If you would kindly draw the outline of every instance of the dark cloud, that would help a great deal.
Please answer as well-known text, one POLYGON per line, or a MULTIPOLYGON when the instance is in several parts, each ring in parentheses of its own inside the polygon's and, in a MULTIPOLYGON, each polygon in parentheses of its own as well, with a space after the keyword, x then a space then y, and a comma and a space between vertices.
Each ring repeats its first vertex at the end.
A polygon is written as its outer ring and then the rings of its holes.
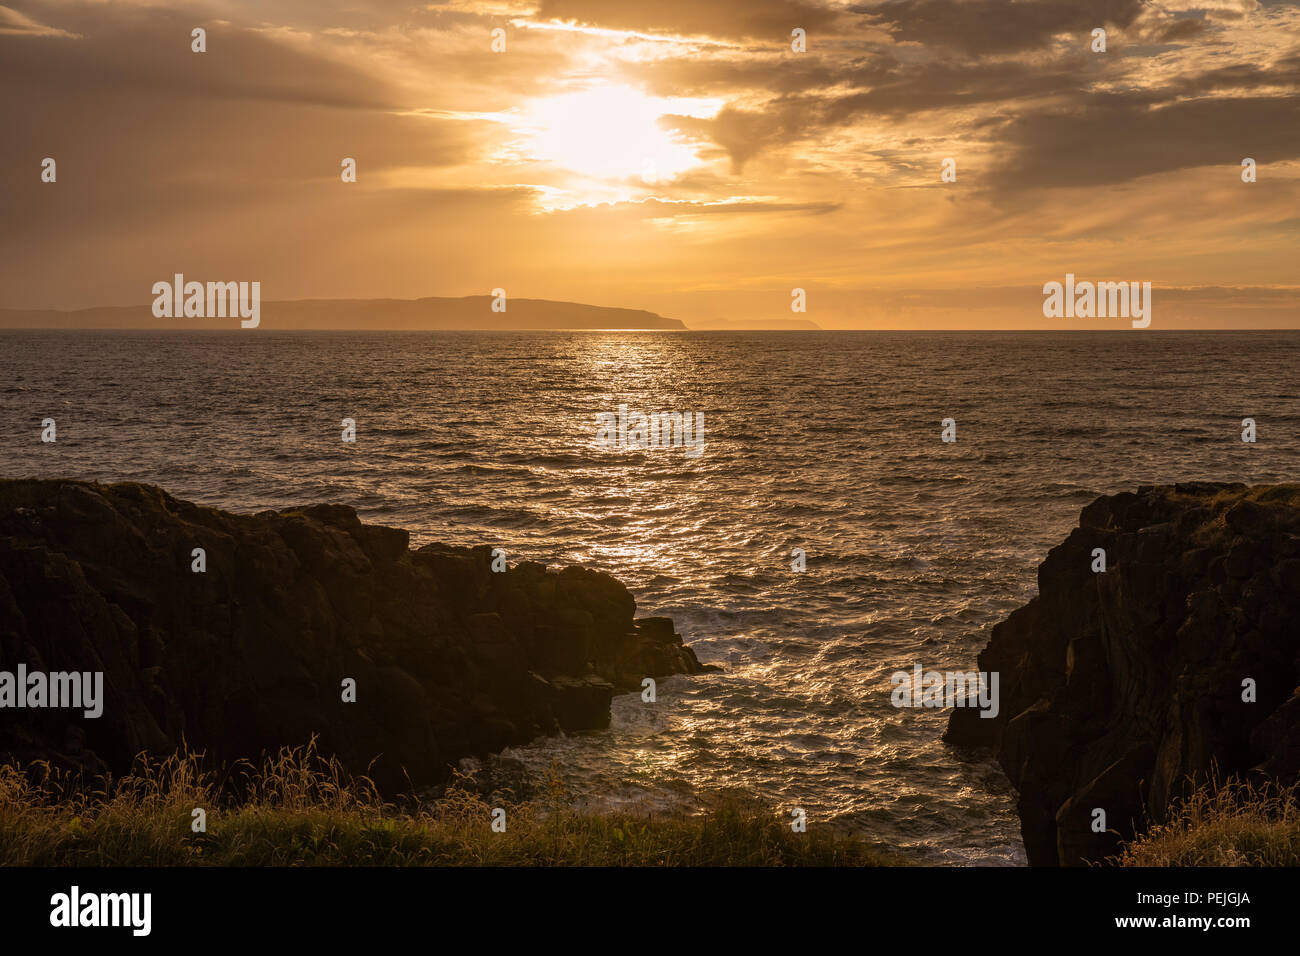
POLYGON ((1300 91, 1300 53, 1279 60, 1276 64, 1266 66, 1255 63, 1240 63, 1188 75, 1175 80, 1168 85, 1168 93, 1182 95, 1199 95, 1215 91, 1281 87, 1300 91))
POLYGON ((870 67, 864 58, 842 61, 811 55, 795 57, 762 55, 748 52, 740 56, 700 57, 633 62, 622 67, 622 76, 659 96, 681 96, 752 95, 756 92, 779 95, 823 89, 847 83, 853 84, 889 75, 890 64, 897 64, 891 56, 880 55, 880 66, 870 67))
POLYGON ((1172 44, 1179 43, 1199 37, 1207 30, 1206 20, 1187 18, 1179 18, 1171 22, 1155 24, 1148 31, 1144 31, 1143 38, 1155 43, 1172 44))
POLYGON ((1035 98, 1077 93, 1081 85, 1080 62, 1068 61, 1041 67, 1015 61, 965 61, 956 63, 940 60, 909 64, 890 58, 875 58, 849 66, 828 88, 815 88, 820 69, 801 74, 808 82, 803 92, 778 96, 750 109, 726 107, 711 119, 673 118, 674 127, 689 134, 706 137, 725 149, 738 169, 766 149, 838 134, 864 120, 912 117, 925 112, 1017 103, 1031 90, 1035 98))
MULTIPOLYGON (((1300 90, 1300 55, 1293 54, 1274 63, 1238 63, 1206 69, 1202 64, 1222 62, 1209 57, 1157 84, 1134 82, 1150 59, 1135 57, 1104 60, 1079 51, 1062 58, 902 58, 892 53, 874 53, 837 64, 829 59, 757 65, 725 60, 662 65, 657 90, 682 80, 699 96, 748 88, 748 105, 726 107, 713 119, 676 119, 677 129, 707 139, 726 151, 738 171, 761 153, 850 135, 854 126, 875 121, 907 121, 926 113, 952 115, 941 135, 960 136, 964 130, 999 145, 1006 161, 998 164, 990 184, 1007 192, 1032 187, 1112 184, 1159 172, 1229 162, 1260 152, 1274 159, 1292 158, 1300 128, 1294 120, 1300 90), (1255 90, 1291 90, 1289 95, 1249 95, 1255 90), (769 96, 755 102, 755 91, 769 96)), ((1066 3, 1045 12, 1038 3, 1024 3, 1002 26, 1011 32, 997 43, 1021 46, 1068 23, 1084 24, 1081 5, 1066 3)), ((946 30, 929 22, 955 0, 894 0, 877 8, 896 18, 900 31, 943 44, 946 30)), ((1185 22, 1204 29, 1202 20, 1168 20, 1147 34, 1186 35, 1185 22)), ((1106 16, 1133 23, 1137 5, 1116 2, 1106 16)), ((982 0, 956 4, 977 19, 988 12, 982 0)))
POLYGON ((991 184, 1008 192, 1034 187, 1069 187, 1111 185, 1153 174, 1204 166, 1237 166, 1245 156, 1263 163, 1300 156, 1300 96, 1220 97, 1178 101, 1152 107, 1148 95, 1091 94, 1060 110, 1030 112, 1008 121, 1000 132, 1008 151, 1006 163, 993 174, 991 184))
POLYGON ((837 126, 865 115, 895 115, 1014 102, 1029 97, 1040 98, 1078 90, 1084 81, 1083 62, 1068 60, 1043 67, 1014 61, 954 63, 939 60, 920 64, 898 64, 888 76, 860 91, 826 97, 819 112, 820 123, 837 126))
POLYGON ((736 170, 743 169, 744 165, 761 151, 775 145, 786 144, 806 134, 810 119, 799 100, 784 100, 769 105, 760 111, 749 111, 726 106, 713 118, 673 117, 665 119, 666 124, 690 135, 707 137, 727 151, 736 170))
POLYGON ((826 5, 800 0, 764 0, 760 2, 736 2, 732 0, 569 0, 542 0, 537 16, 542 20, 574 21, 586 25, 648 33, 662 33, 672 35, 704 35, 728 39, 769 38, 773 43, 789 47, 792 29, 799 28, 809 31, 830 27, 842 17, 841 11, 826 5))
POLYGON ((399 103, 393 90, 361 72, 297 50, 264 34, 219 23, 206 24, 194 15, 150 8, 88 6, 75 8, 75 18, 63 11, 63 23, 76 37, 34 41, 29 37, 0 35, 0 80, 11 95, 39 97, 58 91, 92 95, 101 91, 130 92, 143 97, 188 94, 206 99, 265 99, 291 104, 361 108, 392 107, 399 103), (207 30, 207 53, 191 52, 191 30, 199 25, 207 30))
POLYGON ((888 29, 895 40, 953 49, 975 56, 1002 54, 1042 46, 1055 34, 1070 32, 1089 34, 1093 28, 1108 26, 1129 27, 1143 12, 1144 0, 984 0, 887 0, 878 4, 861 4, 852 8, 854 12, 865 14, 888 29))

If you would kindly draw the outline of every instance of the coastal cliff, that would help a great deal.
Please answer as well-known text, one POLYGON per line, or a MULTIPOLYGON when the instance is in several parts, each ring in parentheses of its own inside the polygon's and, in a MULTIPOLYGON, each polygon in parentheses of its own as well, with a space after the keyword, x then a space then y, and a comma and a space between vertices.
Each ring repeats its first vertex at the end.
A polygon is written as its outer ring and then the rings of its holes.
MULTIPOLYGON (((686 330, 686 326, 679 320, 642 310, 538 299, 510 298, 508 311, 495 310, 493 296, 431 297, 416 299, 318 299, 258 302, 256 326, 267 330, 400 331, 463 331, 623 329, 686 330)), ((173 329, 186 326, 239 329, 243 320, 255 320, 251 311, 240 312, 240 305, 251 308, 251 301, 224 301, 218 318, 182 318, 179 290, 176 309, 156 316, 150 302, 134 306, 93 307, 74 311, 0 309, 0 328, 53 329, 173 329)))
POLYGON ((1019 794, 1018 806, 1027 858, 1032 865, 1075 865, 1108 857, 1152 821, 1160 821, 1187 786, 1233 775, 1291 783, 1300 770, 1300 486, 1188 483, 1102 497, 1083 509, 1079 526, 1047 556, 1038 571, 1039 594, 993 629, 990 642, 978 657, 980 671, 1000 673, 1001 707, 997 719, 981 719, 975 709, 954 710, 945 739, 952 744, 990 746, 1019 794), (1105 811, 1105 833, 1094 832, 1097 809, 1105 811), (1098 571, 1098 549, 1104 550, 1105 571, 1098 571))
POLYGON ((705 671, 666 618, 634 619, 635 599, 610 575, 571 566, 555 572, 528 561, 494 573, 490 547, 427 546, 410 551, 407 531, 363 524, 349 506, 321 505, 240 516, 182 501, 153 486, 45 480, 0 480, 0 671, 103 672, 103 716, 87 719, 79 709, 0 709, 0 759, 45 759, 67 768, 122 773, 139 751, 170 752, 183 742, 220 760, 248 758, 319 735, 318 746, 388 791, 443 780, 449 765, 465 755, 486 754, 545 734, 607 727, 612 694, 640 689, 642 679, 705 671), (194 549, 204 549, 205 571, 194 571, 194 549), (355 702, 345 701, 344 681, 355 681, 355 702))

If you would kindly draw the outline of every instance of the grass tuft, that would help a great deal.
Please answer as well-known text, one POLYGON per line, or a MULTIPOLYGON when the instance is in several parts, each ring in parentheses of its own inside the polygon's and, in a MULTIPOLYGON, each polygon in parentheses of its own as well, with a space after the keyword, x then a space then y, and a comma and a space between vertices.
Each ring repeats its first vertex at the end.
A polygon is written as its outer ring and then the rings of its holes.
POLYGON ((1174 866, 1300 866, 1300 793, 1294 788, 1232 780, 1208 783, 1172 807, 1167 822, 1151 826, 1147 832, 1125 846, 1113 862, 1123 866, 1163 867, 1174 866))
POLYGON ((383 801, 369 778, 349 776, 335 758, 320 755, 313 743, 224 769, 208 769, 202 754, 183 749, 161 761, 141 757, 130 776, 87 783, 41 762, 27 766, 0 765, 0 866, 713 866, 845 866, 904 865, 905 860, 820 826, 798 835, 772 811, 742 793, 711 794, 700 813, 655 813, 632 810, 597 814, 575 810, 558 774, 552 770, 536 800, 481 795, 461 776, 438 799, 403 806, 383 801), (206 810, 206 833, 192 832, 194 809, 206 810), (492 812, 505 809, 506 832, 492 832, 492 812))

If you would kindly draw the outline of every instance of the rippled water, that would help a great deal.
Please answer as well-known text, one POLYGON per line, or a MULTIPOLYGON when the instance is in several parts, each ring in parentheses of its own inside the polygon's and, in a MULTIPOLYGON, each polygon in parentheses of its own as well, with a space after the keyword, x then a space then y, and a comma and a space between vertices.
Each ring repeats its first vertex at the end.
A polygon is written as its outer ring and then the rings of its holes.
POLYGON ((322 500, 352 504, 369 520, 411 528, 416 542, 491 543, 515 558, 581 564, 609 571, 633 588, 641 614, 670 615, 704 661, 723 664, 725 673, 662 681, 654 708, 631 695, 617 699, 610 731, 538 742, 505 755, 539 769, 558 759, 570 786, 596 803, 628 800, 687 801, 700 788, 740 784, 782 807, 803 806, 813 821, 834 821, 931 861, 1023 863, 1011 788, 991 762, 966 762, 939 741, 948 712, 893 709, 888 675, 901 668, 970 669, 991 625, 1034 594, 1036 564, 1076 523, 1080 507, 1099 494, 1177 480, 1295 481, 1300 453, 1300 334, 1288 333, 270 333, 231 333, 0 333, 0 475, 156 482, 181 497, 246 512, 322 500), (695 460, 678 450, 616 451, 596 443, 595 416, 624 403, 638 411, 703 411, 707 446, 695 460), (40 421, 57 419, 58 444, 39 442, 40 421), (1258 444, 1239 440, 1246 415, 1259 421, 1258 444), (956 419, 958 442, 940 442, 940 419, 956 419), (339 441, 344 417, 357 420, 357 443, 339 441), (789 570, 794 547, 808 552, 806 573, 789 570))

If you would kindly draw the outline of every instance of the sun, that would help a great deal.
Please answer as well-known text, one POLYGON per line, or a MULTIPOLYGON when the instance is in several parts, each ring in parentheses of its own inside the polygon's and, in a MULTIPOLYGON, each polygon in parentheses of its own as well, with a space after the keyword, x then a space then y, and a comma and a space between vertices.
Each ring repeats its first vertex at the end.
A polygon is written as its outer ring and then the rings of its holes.
POLYGON ((721 108, 721 100, 652 97, 630 87, 608 84, 537 100, 526 109, 517 128, 525 140, 525 149, 534 159, 553 164, 580 175, 605 180, 636 178, 648 183, 667 181, 701 164, 696 147, 661 121, 664 116, 711 117, 721 108))

